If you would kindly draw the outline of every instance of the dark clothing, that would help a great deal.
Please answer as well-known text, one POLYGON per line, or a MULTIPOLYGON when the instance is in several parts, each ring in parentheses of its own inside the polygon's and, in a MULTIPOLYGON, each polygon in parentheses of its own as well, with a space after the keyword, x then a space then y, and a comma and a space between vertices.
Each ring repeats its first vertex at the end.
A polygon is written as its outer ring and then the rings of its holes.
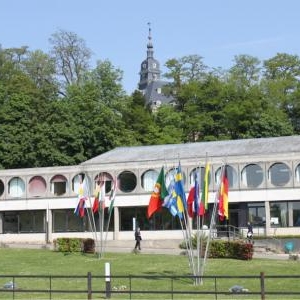
POLYGON ((247 238, 249 242, 252 240, 253 236, 253 228, 251 224, 249 223, 248 222, 248 227, 247 238))
POLYGON ((140 230, 136 230, 135 233, 135 241, 136 239, 135 249, 137 249, 141 250, 141 247, 140 242, 142 239, 140 230))

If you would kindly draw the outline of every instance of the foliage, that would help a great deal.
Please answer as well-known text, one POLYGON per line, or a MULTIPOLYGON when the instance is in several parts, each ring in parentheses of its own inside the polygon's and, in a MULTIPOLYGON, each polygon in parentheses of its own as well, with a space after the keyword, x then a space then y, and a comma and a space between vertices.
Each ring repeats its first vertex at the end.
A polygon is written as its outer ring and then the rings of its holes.
POLYGON ((57 238, 54 242, 54 246, 56 251, 63 252, 80 252, 82 251, 82 247, 83 239, 79 238, 57 238))
POLYGON ((163 105, 153 112, 146 107, 144 96, 138 91, 134 91, 132 95, 126 95, 122 85, 123 70, 114 67, 110 61, 99 59, 93 69, 90 62, 91 51, 77 34, 63 30, 59 30, 50 36, 51 49, 48 54, 38 50, 30 51, 28 47, 0 49, 0 169, 69 165, 75 165, 119 146, 170 144, 220 140, 269 137, 300 134, 300 60, 298 56, 281 53, 264 61, 246 54, 234 56, 233 65, 229 70, 211 69, 204 64, 202 57, 196 54, 170 59, 166 62, 167 70, 165 76, 170 80, 163 92, 174 97, 174 105, 163 105))
MULTIPOLYGON (((214 258, 230 258, 246 260, 251 260, 253 256, 253 251, 254 251, 252 243, 246 243, 243 241, 230 241, 216 240, 212 240, 209 245, 209 257, 214 258)), ((202 246, 201 255, 203 256, 208 238, 202 237, 200 238, 202 246)), ((193 235, 192 242, 193 249, 197 249, 197 237, 193 235)), ((183 242, 178 246, 183 249, 186 249, 186 244, 183 242)))

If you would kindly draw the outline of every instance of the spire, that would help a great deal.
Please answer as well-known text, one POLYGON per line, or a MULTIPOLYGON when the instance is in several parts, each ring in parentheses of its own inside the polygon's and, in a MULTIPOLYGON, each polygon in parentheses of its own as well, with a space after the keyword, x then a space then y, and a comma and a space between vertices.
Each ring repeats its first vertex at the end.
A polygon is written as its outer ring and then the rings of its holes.
POLYGON ((153 58, 153 46, 152 42, 151 29, 151 24, 149 21, 147 24, 149 27, 148 39, 147 48, 147 58, 153 58))
POLYGON ((151 24, 149 21, 147 24, 149 29, 148 30, 147 54, 147 56, 145 60, 144 59, 141 65, 140 76, 139 89, 144 91, 148 88, 147 87, 151 82, 156 81, 160 79, 160 72, 161 74, 159 63, 156 59, 154 59, 153 53, 154 53, 152 41, 151 28, 151 24))

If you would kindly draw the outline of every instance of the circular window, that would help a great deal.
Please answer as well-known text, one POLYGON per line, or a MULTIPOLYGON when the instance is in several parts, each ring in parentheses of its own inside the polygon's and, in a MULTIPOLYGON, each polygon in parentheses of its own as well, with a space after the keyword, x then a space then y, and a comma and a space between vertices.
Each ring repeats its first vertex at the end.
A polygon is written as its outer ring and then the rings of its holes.
POLYGON ((44 195, 46 191, 46 182, 44 178, 40 176, 34 176, 29 180, 28 189, 29 194, 34 197, 38 197, 44 195))
POLYGON ((67 191, 67 180, 65 176, 61 175, 58 174, 58 175, 53 176, 50 181, 50 189, 51 193, 52 193, 57 196, 64 195, 67 191))
POLYGON ((275 186, 283 186, 287 184, 290 180, 291 176, 291 171, 289 167, 284 163, 274 163, 269 169, 268 173, 268 177, 272 185, 273 184, 275 186))
POLYGON ((122 192, 132 192, 136 187, 137 183, 137 179, 134 173, 130 171, 123 171, 118 177, 119 187, 122 192))
POLYGON ((14 177, 9 181, 8 186, 8 194, 13 197, 18 197, 22 196, 25 192, 25 184, 23 180, 19 177, 14 177))
POLYGON ((81 195, 87 196, 87 197, 91 195, 91 187, 92 187, 91 183, 91 179, 84 173, 80 173, 73 177, 72 184, 72 189, 76 194, 81 195))
MULTIPOLYGON (((237 173, 235 169, 231 166, 226 164, 227 176, 229 183, 229 187, 232 187, 237 186, 237 173)), ((221 172, 222 167, 219 167, 215 173, 215 181, 218 186, 220 184, 220 180, 221 172)))
POLYGON ((300 183, 300 164, 298 164, 295 170, 295 179, 297 183, 300 183))
POLYGON ((241 181, 244 186, 251 188, 257 187, 262 184, 264 176, 263 174, 263 170, 259 165, 255 164, 250 164, 246 166, 245 166, 242 171, 241 174, 241 181))
POLYGON ((109 173, 105 172, 99 172, 101 173, 97 174, 94 180, 95 182, 95 189, 98 190, 103 187, 105 191, 105 194, 107 194, 111 192, 114 187, 114 182, 113 178, 109 173))
MULTIPOLYGON (((165 182, 167 189, 172 181, 174 184, 177 172, 177 168, 173 168, 169 170, 166 174, 165 182)), ((185 173, 181 170, 182 178, 182 183, 184 187, 186 181, 186 177, 185 173)))
POLYGON ((0 180, 0 197, 3 195, 4 191, 4 184, 2 180, 0 180))
POLYGON ((141 177, 142 181, 141 183, 142 187, 145 191, 153 191, 155 185, 157 181, 159 174, 157 171, 153 170, 148 170, 144 172, 141 177))

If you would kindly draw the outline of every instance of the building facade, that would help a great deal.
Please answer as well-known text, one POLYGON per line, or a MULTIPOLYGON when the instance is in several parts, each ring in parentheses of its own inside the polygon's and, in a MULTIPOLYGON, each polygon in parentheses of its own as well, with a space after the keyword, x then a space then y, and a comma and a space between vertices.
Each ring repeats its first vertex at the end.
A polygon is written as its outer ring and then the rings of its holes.
MULTIPOLYGON (((133 223, 137 223, 143 232, 143 239, 181 239, 182 234, 178 217, 173 217, 166 208, 149 219, 146 216, 149 199, 160 170, 164 165, 166 176, 166 184, 170 184, 170 177, 180 162, 183 175, 185 192, 188 193, 193 183, 194 173, 200 168, 202 174, 207 160, 211 165, 211 175, 209 187, 209 210, 206 223, 209 224, 209 216, 218 191, 221 166, 226 164, 229 178, 229 225, 244 229, 249 220, 254 226, 254 233, 259 232, 269 236, 300 233, 300 136, 207 142, 173 145, 143 146, 135 147, 120 147, 75 166, 0 170, 0 241, 4 243, 9 242, 51 242, 59 237, 92 237, 90 223, 87 214, 82 218, 73 213, 78 201, 78 189, 80 185, 80 179, 84 177, 89 184, 90 202, 87 200, 87 207, 91 207, 94 200, 94 191, 100 178, 105 182, 106 208, 110 205, 109 195, 116 184, 116 194, 112 216, 109 223, 108 209, 105 209, 104 220, 104 230, 108 229, 107 240, 132 240, 133 223)), ((96 212, 95 222, 98 229, 99 218, 96 212)))

